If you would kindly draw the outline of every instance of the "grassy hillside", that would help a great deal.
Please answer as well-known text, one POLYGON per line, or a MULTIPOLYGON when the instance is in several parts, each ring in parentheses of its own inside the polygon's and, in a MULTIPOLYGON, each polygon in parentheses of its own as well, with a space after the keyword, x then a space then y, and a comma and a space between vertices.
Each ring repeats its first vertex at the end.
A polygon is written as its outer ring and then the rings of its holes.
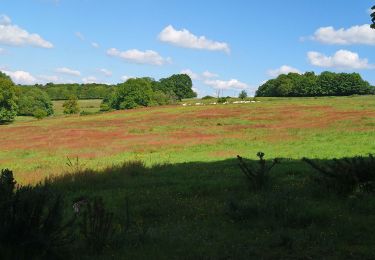
POLYGON ((260 149, 269 156, 298 159, 305 156, 322 159, 366 154, 375 150, 375 144, 370 140, 375 140, 375 101, 373 95, 365 97, 274 99, 261 99, 259 103, 213 105, 171 106, 112 112, 98 115, 60 117, 28 122, 20 122, 0 127, 0 139, 2 143, 0 150, 0 168, 9 167, 16 172, 18 180, 22 183, 34 183, 49 175, 57 175, 67 170, 66 163, 68 158, 79 158, 79 164, 94 169, 100 169, 129 160, 142 160, 149 166, 160 163, 207 162, 234 158, 238 154, 253 158, 260 149))
MULTIPOLYGON (((305 156, 327 162, 336 157, 351 157, 375 152, 375 99, 372 95, 363 97, 259 99, 258 103, 210 105, 196 105, 197 101, 187 101, 182 105, 140 109, 85 116, 57 117, 38 121, 20 122, 0 127, 0 168, 8 167, 14 170, 17 182, 25 184, 38 182, 49 175, 52 189, 65 195, 66 215, 72 215, 72 201, 76 198, 102 197, 108 210, 114 213, 114 225, 116 232, 99 258, 132 259, 292 259, 373 259, 375 238, 372 227, 375 223, 375 199, 373 195, 358 193, 347 196, 340 196, 315 179, 320 175, 300 159, 305 156), (235 157, 239 154, 249 158, 248 163, 254 166, 257 151, 264 151, 267 159, 277 157, 283 158, 281 163, 272 170, 270 182, 260 192, 251 191, 235 157)), ((70 247, 72 255, 80 258, 89 257, 91 252, 83 250, 79 241, 70 247)))

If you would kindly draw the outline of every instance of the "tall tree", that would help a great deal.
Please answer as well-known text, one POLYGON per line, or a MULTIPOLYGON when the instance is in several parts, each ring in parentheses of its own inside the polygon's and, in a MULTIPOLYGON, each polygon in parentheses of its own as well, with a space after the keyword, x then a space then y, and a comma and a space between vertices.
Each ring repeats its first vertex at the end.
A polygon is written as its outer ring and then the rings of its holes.
POLYGON ((52 103, 47 93, 43 91, 36 87, 18 87, 19 92, 18 97, 17 103, 18 107, 18 115, 33 116, 36 114, 40 117, 40 115, 45 114, 47 116, 54 114, 52 103), (44 110, 44 113, 39 112, 44 110))
POLYGON ((134 79, 128 79, 125 83, 119 84, 117 88, 110 99, 109 102, 110 107, 114 109, 132 109, 137 107, 142 106, 146 107, 151 105, 153 95, 152 84, 152 79, 148 78, 138 78, 134 79))
POLYGON ((15 121, 14 120, 17 113, 16 97, 15 92, 15 88, 13 83, 9 76, 1 72, 0 73, 0 124, 3 123, 15 121))
POLYGON ((375 29, 375 5, 371 8, 372 10, 371 18, 372 22, 371 27, 373 29, 375 29))
POLYGON ((244 90, 242 90, 239 94, 239 96, 238 97, 243 100, 244 99, 248 97, 246 96, 248 96, 246 91, 244 90))
POLYGON ((192 89, 192 81, 190 77, 186 74, 176 74, 169 77, 170 78, 165 78, 160 80, 160 83, 162 87, 162 91, 166 93, 170 90, 173 91, 177 98, 178 99, 180 100, 184 98, 192 98, 197 96, 197 95, 192 89))

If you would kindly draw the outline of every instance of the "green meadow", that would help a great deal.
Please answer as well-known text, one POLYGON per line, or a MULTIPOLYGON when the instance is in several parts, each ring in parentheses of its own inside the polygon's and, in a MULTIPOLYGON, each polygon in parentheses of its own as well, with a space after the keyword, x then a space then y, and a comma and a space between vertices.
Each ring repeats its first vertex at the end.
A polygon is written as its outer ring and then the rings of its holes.
MULTIPOLYGON (((186 100, 177 105, 119 111, 82 116, 61 116, 61 103, 55 102, 56 117, 39 120, 18 120, 13 124, 0 126, 0 168, 13 169, 17 183, 34 185, 48 177, 51 188, 65 195, 65 207, 67 216, 72 214, 71 202, 78 197, 85 198, 102 197, 109 212, 113 212, 115 233, 101 255, 92 256, 91 252, 82 252, 79 242, 70 247, 71 257, 107 259, 345 259, 375 259, 374 250, 375 200, 373 195, 362 193, 341 197, 316 180, 320 174, 302 161, 303 157, 317 159, 322 163, 331 162, 333 158, 364 156, 375 152, 375 96, 352 96, 346 97, 303 98, 257 98, 256 102, 233 104, 212 104, 215 100, 186 100), (282 161, 271 170, 268 184, 260 191, 250 190, 246 177, 238 166, 237 155, 243 156, 251 167, 258 164, 256 154, 264 151, 266 160, 280 157, 282 161)), ((93 112, 98 111, 100 101, 80 101, 81 108, 86 108, 93 112)))

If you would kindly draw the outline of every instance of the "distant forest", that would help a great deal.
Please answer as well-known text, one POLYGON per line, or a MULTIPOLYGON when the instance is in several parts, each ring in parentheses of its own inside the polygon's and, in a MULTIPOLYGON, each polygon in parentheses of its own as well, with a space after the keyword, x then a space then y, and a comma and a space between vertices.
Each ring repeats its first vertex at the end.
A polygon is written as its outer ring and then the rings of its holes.
MULTIPOLYGON (((75 96, 79 99, 109 99, 111 95, 115 92, 116 88, 122 86, 126 82, 114 85, 93 83, 85 84, 71 83, 73 84, 62 84, 48 83, 44 85, 40 84, 30 85, 18 85, 21 91, 28 91, 32 87, 37 88, 47 93, 51 100, 68 100, 72 95, 75 96)), ((167 94, 172 98, 179 99, 196 97, 197 95, 192 90, 192 83, 190 77, 185 74, 175 74, 168 78, 164 78, 157 81, 152 78, 147 77, 141 78, 129 79, 129 81, 135 84, 142 82, 139 86, 141 88, 145 87, 141 84, 150 85, 153 90, 157 91, 159 90, 167 94)))
POLYGON ((256 92, 256 96, 261 97, 299 97, 322 96, 339 96, 360 95, 375 94, 375 87, 370 85, 367 81, 363 80, 359 73, 335 73, 326 71, 317 76, 314 72, 307 72, 303 74, 294 73, 284 74, 279 76, 275 79, 268 80, 265 84, 261 85, 256 92))

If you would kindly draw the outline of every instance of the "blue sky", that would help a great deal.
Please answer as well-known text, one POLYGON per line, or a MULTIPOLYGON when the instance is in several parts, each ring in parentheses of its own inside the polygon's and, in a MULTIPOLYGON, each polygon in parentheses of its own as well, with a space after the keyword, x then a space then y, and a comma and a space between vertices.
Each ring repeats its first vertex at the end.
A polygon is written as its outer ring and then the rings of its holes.
POLYGON ((190 74, 200 96, 214 93, 218 89, 224 89, 224 95, 236 95, 242 88, 251 93, 263 82, 281 73, 313 71, 360 72, 364 78, 375 86, 375 30, 371 30, 365 25, 370 23, 369 10, 375 1, 365 0, 267 0, 259 1, 237 0, 228 1, 198 0, 181 1, 177 0, 101 0, 0 0, 0 69, 9 74, 16 83, 77 82, 92 82, 119 83, 129 77, 149 76, 157 79, 183 72, 190 74))

